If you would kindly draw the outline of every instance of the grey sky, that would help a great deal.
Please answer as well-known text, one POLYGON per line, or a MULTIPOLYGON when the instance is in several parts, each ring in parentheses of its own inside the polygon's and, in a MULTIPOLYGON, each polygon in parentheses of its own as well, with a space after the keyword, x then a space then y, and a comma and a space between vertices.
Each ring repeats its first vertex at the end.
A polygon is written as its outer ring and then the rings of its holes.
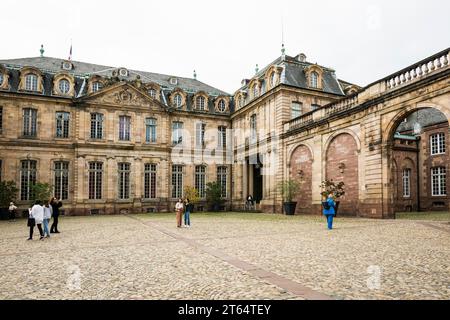
POLYGON ((45 56, 68 58, 71 38, 73 41, 73 59, 88 62, 181 76, 191 77, 195 68, 199 80, 231 93, 238 89, 241 79, 253 76, 256 62, 262 68, 280 55, 281 41, 281 21, 283 16, 285 40, 288 55, 294 56, 301 52, 306 54, 309 62, 315 62, 335 69, 339 78, 362 85, 367 84, 450 46, 450 0, 413 0, 407 1, 383 0, 371 1, 341 0, 289 1, 247 0, 209 1, 205 0, 183 1, 168 0, 152 1, 95 1, 91 0, 63 1, 48 0, 30 1, 2 0, 0 5, 1 59, 38 56, 41 43, 45 45, 45 56))

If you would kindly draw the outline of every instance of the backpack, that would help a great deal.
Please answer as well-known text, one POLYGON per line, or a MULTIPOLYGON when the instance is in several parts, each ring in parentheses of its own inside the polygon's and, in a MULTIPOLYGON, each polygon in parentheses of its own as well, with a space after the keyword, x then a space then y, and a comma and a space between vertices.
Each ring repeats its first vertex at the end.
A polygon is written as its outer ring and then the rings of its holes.
POLYGON ((327 201, 323 201, 322 204, 323 208, 326 210, 330 210, 331 208, 328 202, 327 201))

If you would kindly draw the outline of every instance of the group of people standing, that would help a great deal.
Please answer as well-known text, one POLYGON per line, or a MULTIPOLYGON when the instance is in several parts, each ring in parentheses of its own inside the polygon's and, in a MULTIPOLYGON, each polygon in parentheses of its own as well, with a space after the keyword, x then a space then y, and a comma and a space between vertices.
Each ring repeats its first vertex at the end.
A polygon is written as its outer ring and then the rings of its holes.
POLYGON ((40 240, 42 240, 46 237, 50 237, 50 233, 60 233, 58 230, 58 222, 60 213, 60 209, 62 206, 62 201, 55 198, 52 198, 51 200, 44 203, 40 200, 37 200, 33 206, 29 210, 29 216, 27 225, 30 229, 29 234, 29 238, 26 240, 32 240, 33 236, 34 228, 36 225, 40 234, 40 240), (53 222, 49 230, 48 226, 50 221, 53 216, 53 222))
POLYGON ((190 214, 193 210, 193 205, 189 200, 188 198, 184 201, 180 198, 178 202, 176 203, 175 208, 176 213, 177 227, 180 228, 182 227, 182 218, 184 213, 184 227, 188 227, 189 228, 191 226, 190 221, 190 214))

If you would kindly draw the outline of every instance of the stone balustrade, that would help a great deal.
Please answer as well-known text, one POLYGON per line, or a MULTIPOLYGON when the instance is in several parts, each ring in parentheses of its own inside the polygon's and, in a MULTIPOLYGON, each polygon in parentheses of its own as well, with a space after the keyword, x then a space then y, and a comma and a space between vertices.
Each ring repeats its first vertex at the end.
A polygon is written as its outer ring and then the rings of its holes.
POLYGON ((450 58, 449 56, 450 52, 447 50, 445 50, 428 58, 417 63, 394 74, 386 78, 385 77, 386 89, 389 90, 397 89, 396 88, 410 83, 425 77, 429 74, 444 68, 448 67, 450 58))
POLYGON ((339 100, 324 106, 318 109, 291 120, 284 124, 284 132, 292 131, 303 127, 314 122, 318 121, 349 110, 358 106, 376 95, 381 95, 387 92, 392 91, 420 80, 449 68, 450 62, 450 49, 446 49, 428 58, 414 64, 391 75, 365 87, 356 94, 339 100))

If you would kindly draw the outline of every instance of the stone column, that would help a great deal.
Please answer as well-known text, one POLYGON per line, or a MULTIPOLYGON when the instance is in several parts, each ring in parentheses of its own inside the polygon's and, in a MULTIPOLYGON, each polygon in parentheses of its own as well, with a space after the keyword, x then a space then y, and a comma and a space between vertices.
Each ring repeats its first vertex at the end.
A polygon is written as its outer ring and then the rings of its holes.
POLYGON ((242 183, 243 187, 242 192, 243 190, 243 198, 245 199, 248 195, 248 167, 247 160, 244 160, 243 167, 242 183))

